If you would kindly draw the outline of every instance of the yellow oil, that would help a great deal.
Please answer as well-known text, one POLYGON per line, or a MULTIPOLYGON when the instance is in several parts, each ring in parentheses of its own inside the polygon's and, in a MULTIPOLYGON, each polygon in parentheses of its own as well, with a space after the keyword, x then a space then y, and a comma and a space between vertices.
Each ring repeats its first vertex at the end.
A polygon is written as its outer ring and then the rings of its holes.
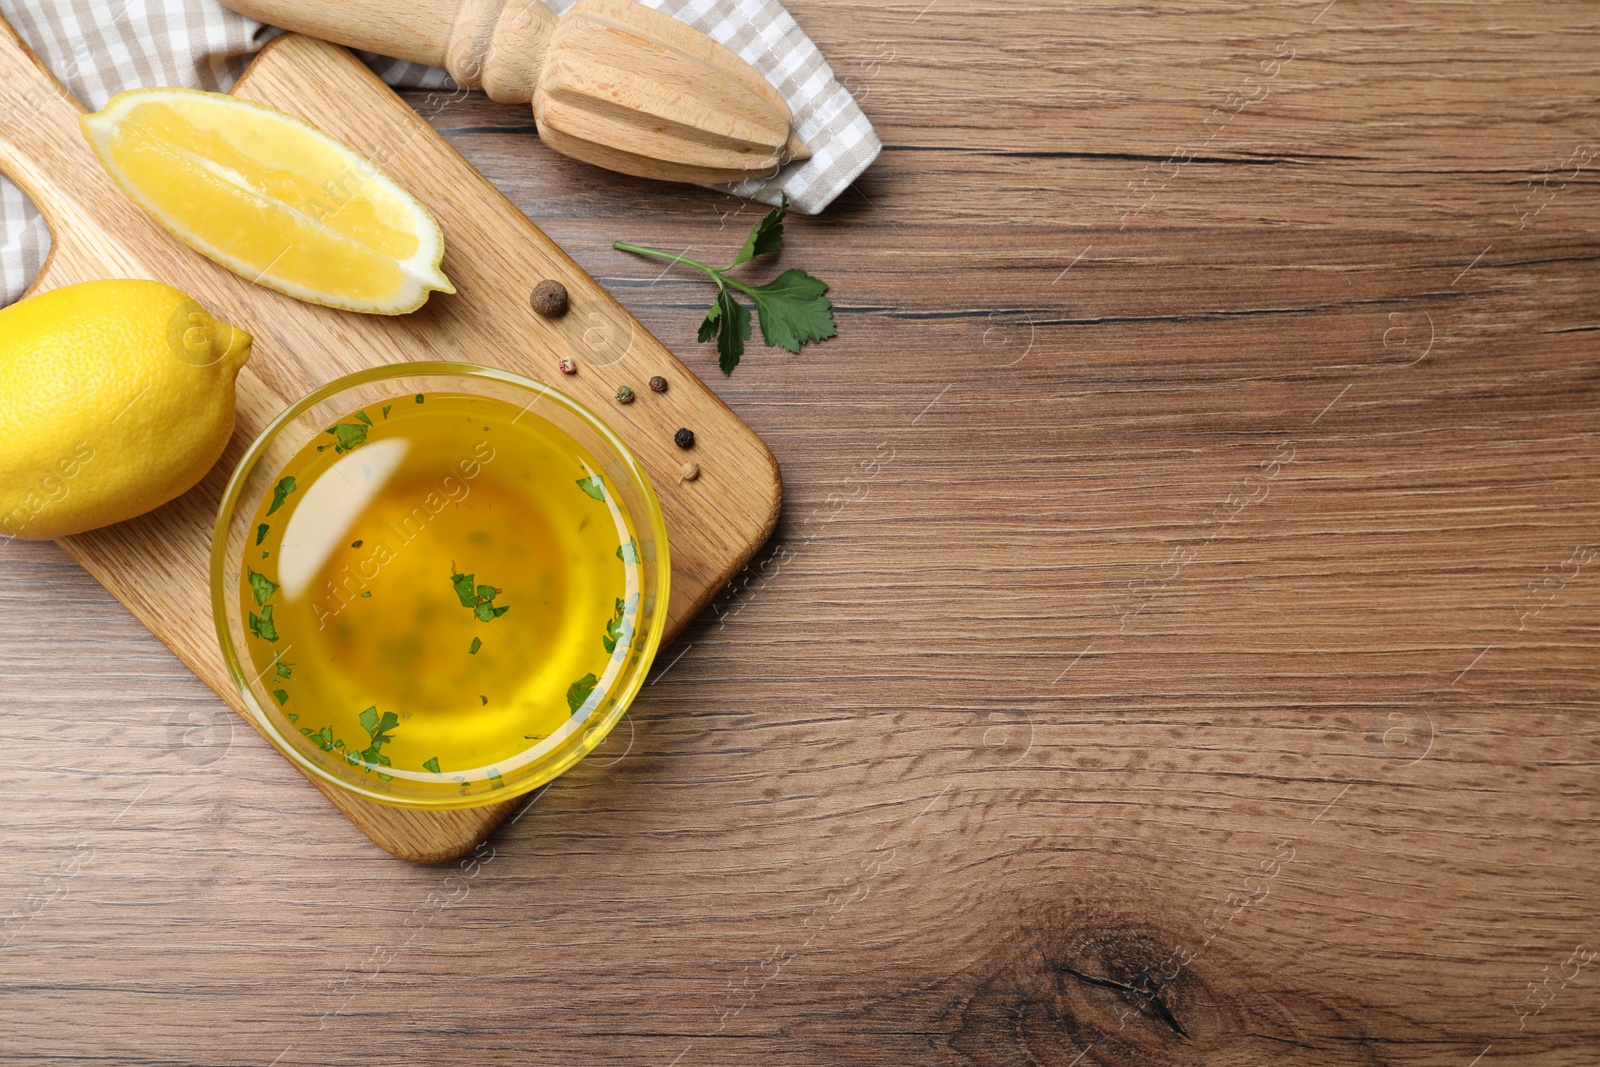
POLYGON ((492 398, 434 393, 403 396, 353 412, 295 455, 258 511, 239 591, 250 614, 249 656, 287 725, 361 774, 423 782, 497 784, 502 774, 554 747, 583 722, 627 657, 640 590, 637 540, 629 517, 596 460, 553 424, 517 406, 492 398))

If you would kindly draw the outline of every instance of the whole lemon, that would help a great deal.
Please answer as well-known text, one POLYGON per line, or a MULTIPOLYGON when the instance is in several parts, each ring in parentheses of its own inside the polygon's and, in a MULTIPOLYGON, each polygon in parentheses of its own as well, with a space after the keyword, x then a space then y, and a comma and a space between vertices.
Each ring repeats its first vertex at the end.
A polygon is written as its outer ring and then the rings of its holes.
POLYGON ((250 356, 251 337, 243 330, 217 321, 183 291, 150 280, 105 280, 72 285, 31 297, 0 311, 0 537, 57 538, 129 519, 170 501, 197 483, 219 458, 232 433, 235 415, 235 377, 250 356))

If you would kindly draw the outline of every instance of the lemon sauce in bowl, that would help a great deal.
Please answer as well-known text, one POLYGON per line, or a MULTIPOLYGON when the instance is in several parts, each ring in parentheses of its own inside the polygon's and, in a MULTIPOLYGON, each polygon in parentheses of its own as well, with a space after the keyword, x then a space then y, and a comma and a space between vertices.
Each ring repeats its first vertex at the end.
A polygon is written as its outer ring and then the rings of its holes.
POLYGON ((630 469, 593 452, 559 424, 513 398, 435 387, 415 394, 381 391, 324 426, 259 483, 255 506, 229 523, 231 540, 245 534, 231 577, 230 638, 245 692, 283 746, 348 787, 387 802, 446 807, 499 800, 545 781, 599 741, 639 684, 660 634, 663 575, 654 528, 640 535, 630 469))

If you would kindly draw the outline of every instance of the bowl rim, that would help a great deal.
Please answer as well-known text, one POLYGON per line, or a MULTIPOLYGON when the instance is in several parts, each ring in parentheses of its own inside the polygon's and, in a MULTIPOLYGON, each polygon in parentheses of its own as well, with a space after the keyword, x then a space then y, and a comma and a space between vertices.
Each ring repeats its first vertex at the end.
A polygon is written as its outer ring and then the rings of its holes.
POLYGON ((221 497, 213 532, 209 581, 214 627, 226 666, 251 722, 283 756, 316 783, 324 783, 341 795, 357 796, 389 807, 441 811, 486 807, 515 799, 559 777, 601 744, 626 712, 644 684, 664 634, 670 601, 671 572, 669 543, 663 509, 643 464, 616 432, 588 407, 547 383, 512 372, 473 363, 433 360, 370 367, 342 376, 315 389, 289 405, 261 430, 238 462, 221 497), (656 541, 657 605, 639 657, 640 668, 625 682, 605 719, 582 730, 580 743, 512 789, 477 796, 430 799, 401 797, 357 785, 334 774, 299 750, 252 690, 228 627, 225 576, 228 531, 248 476, 280 431, 313 407, 353 387, 395 378, 429 376, 488 379, 540 394, 535 399, 552 399, 593 429, 613 449, 635 480, 647 506, 648 525, 656 541))

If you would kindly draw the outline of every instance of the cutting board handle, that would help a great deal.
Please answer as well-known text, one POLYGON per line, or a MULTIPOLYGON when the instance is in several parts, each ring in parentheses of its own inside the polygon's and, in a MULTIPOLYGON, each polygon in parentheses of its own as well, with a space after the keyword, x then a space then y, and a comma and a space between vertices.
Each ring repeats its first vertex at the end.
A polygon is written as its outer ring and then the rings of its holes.
POLYGON ((339 44, 446 69, 460 87, 482 88, 491 99, 504 103, 530 103, 557 18, 541 0, 433 0, 399 3, 394 0, 225 0, 227 7, 258 20, 339 44))
POLYGON ((0 19, 0 172, 12 179, 42 212, 53 233, 60 233, 59 223, 70 219, 102 176, 77 124, 83 109, 4 19, 0 19), (83 173, 86 161, 94 173, 83 173))

